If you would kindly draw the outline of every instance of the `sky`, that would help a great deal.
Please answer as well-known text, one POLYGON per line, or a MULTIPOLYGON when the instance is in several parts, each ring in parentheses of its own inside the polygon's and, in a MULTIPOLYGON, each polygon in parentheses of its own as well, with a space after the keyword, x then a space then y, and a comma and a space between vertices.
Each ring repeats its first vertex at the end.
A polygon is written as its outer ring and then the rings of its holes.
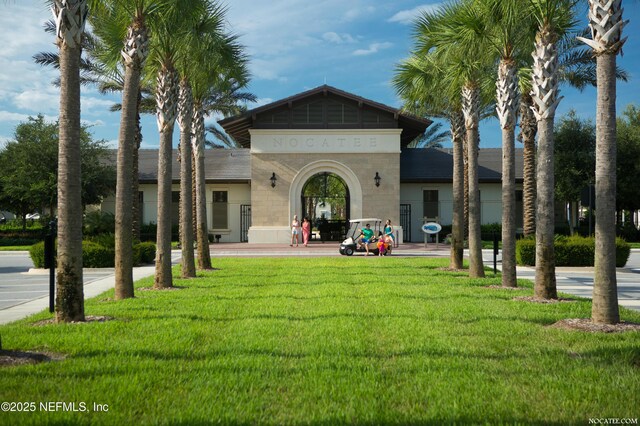
MULTIPOLYGON (((435 9, 441 4, 434 1, 327 0, 312 2, 305 0, 226 0, 228 28, 238 34, 250 58, 251 83, 247 90, 257 95, 258 103, 248 105, 253 108, 326 84, 398 109, 402 104, 391 83, 396 65, 409 55, 412 45, 412 21, 421 11, 435 9)), ((16 126, 31 116, 42 114, 49 120, 57 120, 60 91, 51 84, 57 72, 35 64, 31 58, 36 52, 56 51, 52 36, 43 31, 43 23, 52 18, 44 0, 0 0, 0 147, 13 138, 16 126)), ((617 63, 631 75, 629 83, 618 83, 617 109, 619 116, 629 103, 640 105, 640 0, 624 0, 624 20, 631 20, 622 33, 629 38, 617 63)), ((117 147, 119 113, 109 112, 109 106, 119 101, 118 96, 102 96, 94 87, 82 87, 82 121, 90 126, 95 139, 105 139, 110 147, 117 147)), ((589 88, 581 92, 563 85, 560 92, 563 97, 555 117, 560 117, 572 109, 582 118, 595 120, 596 101, 595 89, 589 88)), ((481 147, 500 147, 500 129, 496 119, 487 119, 480 124, 481 147)), ((157 148, 159 137, 154 115, 143 118, 143 148, 157 148)), ((221 117, 209 117, 206 124, 212 124, 221 117)), ((178 130, 174 134, 174 146, 178 146, 178 130)), ((585 12, 584 27, 588 23, 585 12)))

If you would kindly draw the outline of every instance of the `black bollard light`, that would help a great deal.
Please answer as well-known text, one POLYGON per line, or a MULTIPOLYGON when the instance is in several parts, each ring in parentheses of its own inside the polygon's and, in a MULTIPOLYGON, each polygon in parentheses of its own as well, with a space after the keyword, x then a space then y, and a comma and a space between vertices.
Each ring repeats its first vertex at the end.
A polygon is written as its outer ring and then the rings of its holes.
POLYGON ((44 257, 45 263, 45 268, 49 270, 49 293, 50 298, 49 303, 49 309, 50 313, 54 313, 55 307, 55 241, 57 230, 56 221, 52 220, 49 224, 49 231, 45 237, 44 257))
POLYGON ((493 232, 493 251, 494 275, 498 274, 497 273, 497 256, 499 252, 499 242, 498 235, 494 230, 493 232))

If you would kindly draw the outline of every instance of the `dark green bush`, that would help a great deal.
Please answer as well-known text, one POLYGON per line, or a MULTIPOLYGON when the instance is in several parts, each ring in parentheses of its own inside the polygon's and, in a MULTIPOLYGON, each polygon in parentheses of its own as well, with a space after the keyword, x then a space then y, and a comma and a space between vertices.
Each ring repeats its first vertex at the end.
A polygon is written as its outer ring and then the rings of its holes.
POLYGON ((83 231, 86 236, 94 236, 102 234, 113 234, 115 231, 115 218, 114 214, 100 211, 94 211, 86 214, 83 220, 83 231))
POLYGON ((83 266, 87 268, 101 268, 114 267, 115 260, 115 252, 113 248, 105 247, 99 244, 89 241, 82 241, 83 257, 83 266))
MULTIPOLYGON (((140 240, 144 242, 145 241, 156 241, 157 233, 157 224, 152 222, 146 224, 142 224, 140 228, 140 240)), ((171 239, 175 242, 179 241, 179 225, 175 224, 177 225, 172 225, 171 232, 171 239)))
POLYGON ((517 240, 516 245, 516 263, 519 265, 535 265, 535 238, 526 238, 517 240))
POLYGON ((153 242, 143 242, 134 245, 134 260, 138 262, 135 264, 149 264, 155 262, 156 246, 153 242))
MULTIPOLYGON (((591 237, 572 236, 570 237, 560 236, 556 236, 554 243, 555 262, 557 266, 593 266, 595 254, 595 239, 591 237)), ((535 266, 535 240, 532 238, 518 240, 516 244, 516 262, 520 265, 524 265, 535 266)), ((630 254, 630 245, 623 240, 618 238, 616 241, 616 266, 621 267, 625 265, 630 254)))
MULTIPOLYGON (((96 241, 83 241, 83 266, 87 268, 99 268, 114 267, 115 257, 115 251, 113 244, 109 244, 112 239, 109 235, 97 239, 106 243, 106 246, 101 244, 96 241)), ((141 243, 135 244, 133 248, 133 257, 134 265, 146 264, 153 263, 155 259, 156 245, 150 242, 141 243)), ((31 247, 29 251, 31 259, 36 268, 44 268, 44 242, 39 242, 31 247)))
POLYGON ((31 246, 29 253, 35 268, 40 268, 40 269, 44 268, 45 259, 44 252, 44 242, 42 241, 31 246))

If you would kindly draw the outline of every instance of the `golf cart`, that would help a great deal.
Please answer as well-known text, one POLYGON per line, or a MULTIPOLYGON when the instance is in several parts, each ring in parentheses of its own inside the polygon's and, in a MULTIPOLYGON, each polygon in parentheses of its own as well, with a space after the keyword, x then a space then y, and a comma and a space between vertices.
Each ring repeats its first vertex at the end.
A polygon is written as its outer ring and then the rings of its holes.
MULTIPOLYGON (((383 232, 384 225, 382 219, 373 218, 349 219, 350 227, 346 235, 346 239, 340 244, 339 250, 340 254, 350 256, 357 252, 366 252, 365 247, 359 243, 359 239, 362 234, 360 230, 369 224, 374 236, 369 245, 369 252, 375 255, 379 255, 379 250, 377 246, 378 241, 383 232)), ((391 250, 392 244, 389 244, 387 249, 384 254, 385 255, 390 254, 391 250)))

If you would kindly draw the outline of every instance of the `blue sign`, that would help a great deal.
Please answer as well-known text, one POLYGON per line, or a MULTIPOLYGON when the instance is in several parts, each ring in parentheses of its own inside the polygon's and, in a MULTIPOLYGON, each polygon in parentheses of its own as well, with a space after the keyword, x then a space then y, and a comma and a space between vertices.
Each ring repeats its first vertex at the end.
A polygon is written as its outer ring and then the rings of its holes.
POLYGON ((422 227, 422 231, 425 233, 430 234, 436 234, 441 231, 442 228, 440 224, 433 222, 429 222, 425 223, 422 227))

